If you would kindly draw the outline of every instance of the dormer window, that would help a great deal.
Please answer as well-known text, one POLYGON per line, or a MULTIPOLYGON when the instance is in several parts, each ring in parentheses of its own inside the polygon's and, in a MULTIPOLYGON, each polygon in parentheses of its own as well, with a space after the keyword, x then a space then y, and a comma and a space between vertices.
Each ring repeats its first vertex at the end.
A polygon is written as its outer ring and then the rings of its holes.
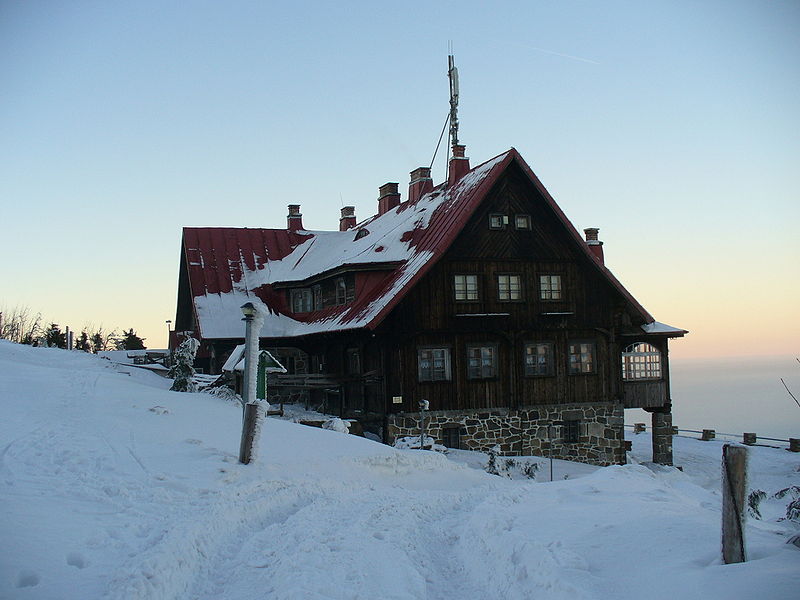
POLYGON ((292 310, 295 313, 311 312, 313 309, 313 299, 312 290, 309 288, 298 288, 290 291, 290 298, 292 310))
POLYGON ((357 232, 355 236, 354 241, 358 240, 364 237, 369 234, 369 232, 366 228, 362 228, 357 231, 357 232))
POLYGON ((346 284, 345 279, 340 277, 335 280, 335 301, 336 305, 344 305, 347 300, 347 288, 346 284))

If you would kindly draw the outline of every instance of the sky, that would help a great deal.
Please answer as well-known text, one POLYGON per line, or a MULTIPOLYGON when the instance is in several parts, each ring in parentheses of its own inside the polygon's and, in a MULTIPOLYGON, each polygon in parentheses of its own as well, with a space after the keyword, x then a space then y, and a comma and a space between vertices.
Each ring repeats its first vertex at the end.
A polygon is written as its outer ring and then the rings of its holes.
MULTIPOLYGON (((607 265, 656 319, 692 332, 670 348, 678 358, 800 354, 800 186, 800 3, 794 1, 608 2, 245 2, 4 2, 0 6, 0 308, 27 307, 62 325, 135 329, 151 348, 165 346, 166 320, 174 320, 182 226, 286 227, 286 204, 300 203, 307 229, 337 229, 340 206, 353 204, 360 220, 377 212, 378 187, 389 180, 406 187, 410 170, 430 162, 448 110, 447 52, 451 42, 460 76, 460 137, 474 166, 515 146, 578 229, 599 226, 607 265)), ((441 151, 433 172, 436 184, 445 176, 441 151)))

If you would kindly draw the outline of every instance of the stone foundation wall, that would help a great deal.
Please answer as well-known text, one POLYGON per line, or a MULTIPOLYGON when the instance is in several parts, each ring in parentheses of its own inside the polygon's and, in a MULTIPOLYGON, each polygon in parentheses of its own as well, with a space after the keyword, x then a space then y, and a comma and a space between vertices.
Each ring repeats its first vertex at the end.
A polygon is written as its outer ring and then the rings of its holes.
MULTIPOLYGON (((460 445, 462 449, 484 451, 498 445, 502 455, 535 455, 558 458, 604 466, 625 463, 623 404, 606 404, 587 403, 581 404, 535 406, 513 410, 503 409, 463 411, 432 411, 426 414, 426 430, 428 435, 443 444, 445 428, 456 428, 460 429, 460 445), (559 421, 578 421, 577 442, 568 442, 563 439, 564 427, 552 427, 554 440, 549 440, 549 424, 559 421)), ((388 417, 388 443, 399 437, 420 435, 419 413, 399 413, 388 417)))

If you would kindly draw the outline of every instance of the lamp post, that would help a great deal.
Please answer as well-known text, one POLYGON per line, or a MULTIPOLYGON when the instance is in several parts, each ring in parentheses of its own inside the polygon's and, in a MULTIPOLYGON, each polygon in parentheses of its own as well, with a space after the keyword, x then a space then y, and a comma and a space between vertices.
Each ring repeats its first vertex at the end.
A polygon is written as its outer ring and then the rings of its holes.
POLYGON ((257 360, 258 334, 253 323, 259 311, 250 301, 241 307, 245 323, 245 346, 242 396, 244 406, 243 427, 240 448, 239 461, 244 464, 250 464, 257 428, 257 423, 259 415, 259 407, 255 399, 255 393, 257 360))
POLYGON ((166 349, 169 350, 170 344, 170 330, 171 332, 170 326, 172 322, 171 320, 166 320, 167 332, 167 340, 166 349))

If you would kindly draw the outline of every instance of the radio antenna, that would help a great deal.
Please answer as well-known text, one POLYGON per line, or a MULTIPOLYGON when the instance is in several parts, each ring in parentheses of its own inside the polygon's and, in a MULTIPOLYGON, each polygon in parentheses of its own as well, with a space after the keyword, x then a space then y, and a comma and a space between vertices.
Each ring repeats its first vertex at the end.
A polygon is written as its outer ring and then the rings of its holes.
POLYGON ((448 55, 448 75, 450 86, 450 115, 449 119, 450 125, 450 130, 451 146, 458 145, 458 119, 457 115, 459 92, 458 71, 454 64, 454 57, 452 53, 448 55))

